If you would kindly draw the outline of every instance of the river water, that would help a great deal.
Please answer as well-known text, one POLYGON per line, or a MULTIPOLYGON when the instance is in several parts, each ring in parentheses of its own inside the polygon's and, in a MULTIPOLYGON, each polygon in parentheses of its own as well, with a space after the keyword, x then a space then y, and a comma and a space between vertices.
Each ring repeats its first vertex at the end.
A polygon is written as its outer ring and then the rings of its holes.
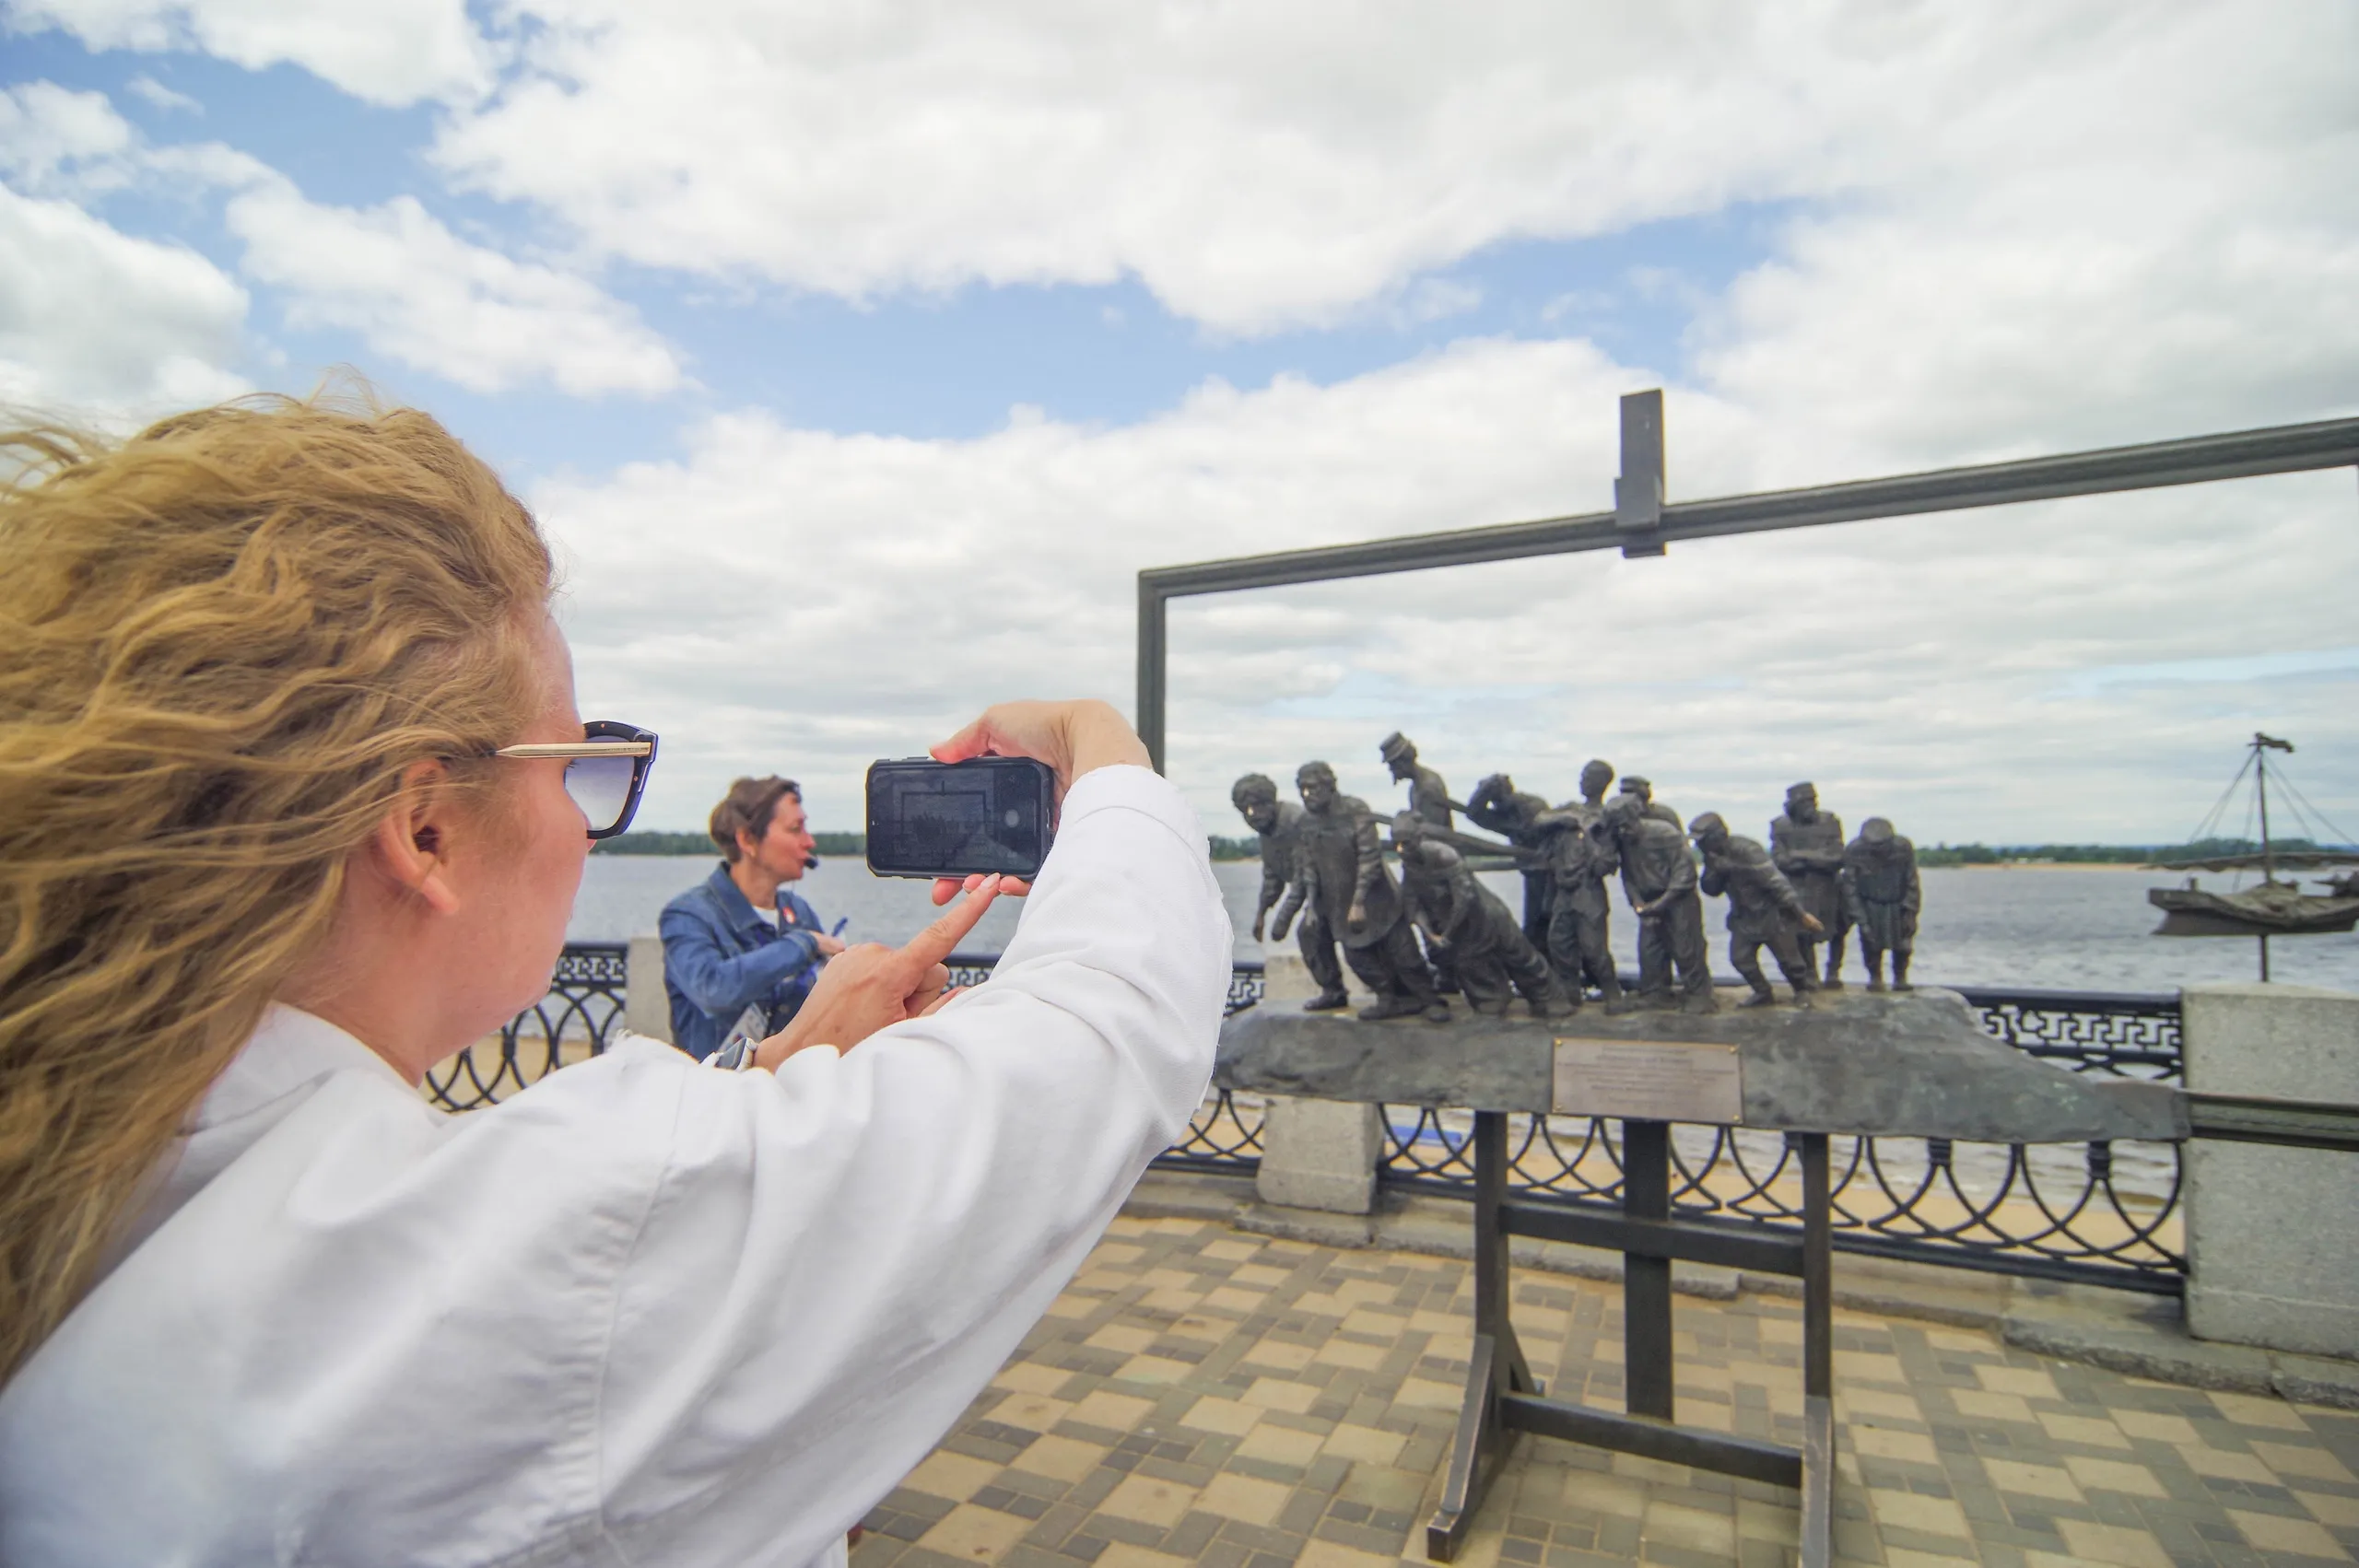
MULTIPOLYGON (((1928 983, 2163 992, 2194 982, 2257 978, 2256 942, 2243 938, 2164 939, 2151 934, 2160 916, 2145 900, 2146 887, 2170 881, 2167 873, 2108 868, 1943 868, 1922 872, 1924 897, 1913 977, 1928 983)), ((653 930, 663 902, 705 877, 718 861, 710 857, 592 856, 568 931, 573 941, 614 942, 653 930)), ((922 883, 873 877, 858 860, 830 859, 806 876, 801 889, 829 923, 844 918, 848 940, 904 942, 935 914, 922 883)), ((2359 992, 2359 933, 2276 939, 2271 944, 2272 978, 2359 992)), ((1219 862, 1214 867, 1238 932, 1238 956, 1259 955, 1249 931, 1260 879, 1258 862, 1219 862)), ((1003 900, 962 945, 972 953, 998 953, 1014 932, 1021 904, 1003 900)), ((1617 898, 1611 937, 1624 967, 1636 967, 1635 926, 1617 898)), ((1729 975, 1722 928, 1724 900, 1707 900, 1715 972, 1729 975)), ((1483 878, 1515 908, 1520 908, 1520 880, 1509 872, 1483 878)))

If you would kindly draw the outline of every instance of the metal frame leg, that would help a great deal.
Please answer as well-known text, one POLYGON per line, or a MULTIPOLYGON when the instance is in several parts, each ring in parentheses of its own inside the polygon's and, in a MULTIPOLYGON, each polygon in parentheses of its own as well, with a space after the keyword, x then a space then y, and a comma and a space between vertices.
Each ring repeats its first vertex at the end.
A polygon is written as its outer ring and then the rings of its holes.
MULTIPOLYGON (((1625 1407, 1629 1413, 1669 1421, 1673 1417, 1673 1355, 1671 1259, 1624 1254, 1625 1357, 1625 1407)), ((1633 1220, 1661 1220, 1670 1218, 1669 1126, 1660 1121, 1624 1119, 1622 1157, 1625 1214, 1633 1220)))
POLYGON ((1805 1429, 1802 1456, 1800 1559, 1802 1568, 1825 1568, 1831 1560, 1832 1492, 1834 1467, 1831 1394, 1832 1382, 1831 1187, 1828 1134, 1806 1133, 1799 1136, 1803 1189, 1803 1365, 1805 1429))
POLYGON ((1491 1481, 1506 1460, 1517 1435, 1502 1423, 1500 1400, 1507 1395, 1541 1392, 1531 1375, 1511 1324, 1508 1241, 1501 1222, 1508 1165, 1506 1113, 1479 1111, 1474 1116, 1473 1147, 1475 1177, 1474 1235, 1475 1336, 1461 1417, 1453 1441, 1440 1504, 1427 1526, 1426 1555, 1436 1562, 1449 1562, 1467 1534, 1491 1481))

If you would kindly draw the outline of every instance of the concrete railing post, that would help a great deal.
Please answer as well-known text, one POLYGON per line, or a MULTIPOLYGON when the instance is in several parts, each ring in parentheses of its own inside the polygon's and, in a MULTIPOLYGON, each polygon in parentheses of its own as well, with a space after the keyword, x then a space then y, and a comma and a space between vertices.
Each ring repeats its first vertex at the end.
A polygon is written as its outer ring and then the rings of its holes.
POLYGON ((629 941, 627 963, 626 997, 623 1016, 624 1026, 630 1031, 669 1043, 673 1042, 664 979, 663 942, 658 935, 633 936, 629 941))
MULTIPOLYGON (((2359 1154, 2196 1140, 2187 1151, 2188 1327, 2198 1337, 2303 1353, 2359 1358, 2359 1154)), ((2291 985, 2230 984, 2188 988, 2182 995, 2186 1085, 2190 1091, 2359 1105, 2359 995, 2291 985)))

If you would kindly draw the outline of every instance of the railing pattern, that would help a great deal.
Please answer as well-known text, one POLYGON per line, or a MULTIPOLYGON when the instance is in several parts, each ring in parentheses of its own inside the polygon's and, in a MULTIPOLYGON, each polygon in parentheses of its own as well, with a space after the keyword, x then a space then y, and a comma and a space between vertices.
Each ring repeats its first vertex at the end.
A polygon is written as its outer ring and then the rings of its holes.
POLYGON ((2177 1082, 2182 1062, 2180 998, 2175 993, 2082 992, 2031 989, 1957 988, 1989 1033, 2026 1053, 2072 1070, 2177 1082))
MULTIPOLYGON (((1837 1247, 1856 1253, 2172 1293, 2182 1290, 2187 1265, 2180 1238, 2181 1159, 2177 1144, 2053 1146, 1955 1144, 1946 1140, 1865 1137, 1833 1141, 1837 1247)), ((603 1052, 622 1015, 628 972, 624 944, 581 944, 567 947, 548 997, 488 1040, 428 1073, 428 1097, 448 1110, 470 1110, 494 1102, 565 1064, 603 1052)), ((2176 1082, 2181 1066, 2180 1000, 2175 994, 2108 993, 1970 987, 1961 991, 1993 1037, 2071 1071, 2176 1082)), ((1777 1225, 1799 1223, 1799 1165, 1782 1137, 1727 1128, 1681 1126, 1673 1133, 1675 1211, 1777 1225)), ((1511 1183, 1526 1196, 1579 1204, 1618 1203, 1621 1184, 1616 1126, 1592 1117, 1517 1117, 1511 1183)), ((1390 1187, 1471 1196, 1471 1116, 1463 1112, 1384 1107, 1388 1141, 1379 1175, 1390 1187)), ((1262 1102, 1222 1090, 1207 1100, 1158 1166, 1250 1174, 1262 1153, 1262 1102)), ((1262 966, 1247 960, 1233 971, 1226 1010, 1232 1013, 1264 999, 1262 966)), ((979 985, 991 977, 994 955, 960 954, 947 961, 953 985, 979 985)))
MULTIPOLYGON (((2178 1144, 1966 1145, 1942 1139, 1863 1137, 1832 1141, 1836 1247, 1856 1253, 2168 1293, 2182 1292, 2187 1265, 2180 1235, 2181 1157, 2178 1144)), ((2181 1059, 2177 996, 1979 989, 1963 992, 1995 1038, 2077 1071, 2175 1082, 2181 1059)), ((1728 1128, 1680 1126, 1672 1133, 1673 1209, 1678 1214, 1799 1225, 1799 1164, 1784 1137, 1728 1128)), ((1598 1117, 1511 1117, 1511 1184, 1526 1196, 1585 1204, 1619 1204, 1620 1154, 1614 1124, 1598 1117)), ((1471 1115, 1386 1107, 1387 1148, 1379 1174, 1393 1187, 1472 1196, 1471 1115)))
POLYGON ((628 946, 621 943, 569 943, 562 953, 548 993, 541 1002, 504 1025, 496 1043, 488 1039, 428 1071, 424 1086, 430 1101, 447 1111, 466 1111, 490 1105, 565 1064, 604 1052, 623 1014, 628 977, 628 946))

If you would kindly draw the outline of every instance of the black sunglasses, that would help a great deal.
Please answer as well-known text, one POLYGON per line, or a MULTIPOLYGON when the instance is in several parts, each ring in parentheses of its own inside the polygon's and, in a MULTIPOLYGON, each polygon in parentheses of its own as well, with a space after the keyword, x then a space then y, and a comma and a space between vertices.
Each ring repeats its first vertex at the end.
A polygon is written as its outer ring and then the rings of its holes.
POLYGON ((588 823, 588 837, 595 841, 626 831, 637 810, 656 754, 657 737, 652 731, 616 721, 597 720, 584 723, 584 740, 573 743, 522 743, 499 748, 492 755, 504 758, 568 759, 563 786, 588 823))

